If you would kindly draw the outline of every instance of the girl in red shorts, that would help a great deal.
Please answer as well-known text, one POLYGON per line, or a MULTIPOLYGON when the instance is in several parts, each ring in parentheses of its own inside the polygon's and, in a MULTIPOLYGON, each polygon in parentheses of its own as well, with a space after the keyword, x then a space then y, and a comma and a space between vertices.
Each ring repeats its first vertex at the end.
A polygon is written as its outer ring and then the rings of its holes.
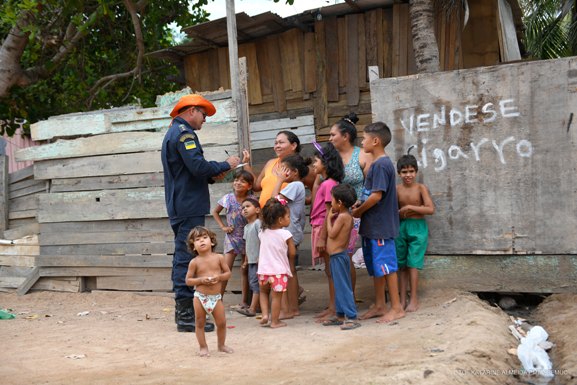
POLYGON ((259 235, 261 244, 257 274, 259 279, 260 301, 262 315, 261 326, 269 326, 269 296, 270 298, 270 328, 276 328, 287 325, 279 320, 282 294, 287 288, 288 277, 292 277, 289 258, 294 258, 296 250, 291 233, 285 229, 290 223, 290 211, 284 198, 279 196, 268 200, 262 210, 262 230, 259 235))

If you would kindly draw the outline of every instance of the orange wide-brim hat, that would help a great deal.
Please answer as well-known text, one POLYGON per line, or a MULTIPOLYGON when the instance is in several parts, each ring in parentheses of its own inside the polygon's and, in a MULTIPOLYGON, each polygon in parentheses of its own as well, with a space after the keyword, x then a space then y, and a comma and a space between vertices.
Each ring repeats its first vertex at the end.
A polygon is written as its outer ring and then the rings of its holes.
POLYGON ((204 107, 205 111, 208 116, 212 116, 216 113, 216 109, 213 104, 202 96, 198 94, 190 94, 184 96, 180 98, 178 102, 174 107, 170 115, 172 118, 176 117, 181 109, 186 107, 193 106, 204 107))

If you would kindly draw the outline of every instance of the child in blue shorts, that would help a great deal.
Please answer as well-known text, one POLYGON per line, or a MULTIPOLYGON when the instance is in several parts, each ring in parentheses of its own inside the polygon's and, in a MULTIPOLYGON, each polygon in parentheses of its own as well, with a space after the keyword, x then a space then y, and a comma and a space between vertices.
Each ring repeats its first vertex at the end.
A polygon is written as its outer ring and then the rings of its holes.
POLYGON ((412 155, 408 154, 401 157, 397 163, 397 172, 402 181, 402 185, 397 185, 397 192, 400 222, 400 235, 395 239, 395 243, 399 270, 400 302, 402 307, 409 312, 417 311, 419 303, 417 295, 418 281, 418 270, 422 270, 428 241, 428 227, 424 216, 433 214, 436 209, 426 186, 415 181, 418 169, 417 159, 412 155), (407 286, 410 281, 410 301, 407 305, 407 286))
POLYGON ((391 131, 384 122, 375 122, 365 127, 362 145, 364 151, 372 155, 374 160, 370 167, 365 179, 361 204, 354 209, 352 213, 354 217, 361 218, 359 233, 362 237, 362 246, 365 263, 369 274, 374 279, 375 297, 375 303, 360 319, 380 317, 377 322, 389 322, 404 317, 405 313, 400 303, 398 288, 397 261, 394 239, 399 235, 399 221, 397 197, 395 168, 391 160, 385 153, 385 147, 391 142, 391 131), (390 295, 391 308, 387 311, 385 300, 385 283, 390 295))

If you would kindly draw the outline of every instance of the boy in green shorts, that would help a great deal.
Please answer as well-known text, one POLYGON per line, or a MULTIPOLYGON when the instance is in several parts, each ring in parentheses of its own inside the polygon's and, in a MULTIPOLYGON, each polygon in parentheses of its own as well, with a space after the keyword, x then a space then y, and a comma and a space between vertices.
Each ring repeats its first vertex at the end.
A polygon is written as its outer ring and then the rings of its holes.
POLYGON ((409 312, 417 311, 419 305, 417 296, 418 280, 418 270, 422 270, 428 239, 428 227, 424 216, 433 214, 436 209, 426 186, 415 181, 418 170, 418 164, 416 158, 412 155, 404 155, 397 161, 397 171, 402 181, 402 185, 396 185, 399 210, 400 223, 399 236, 395 239, 395 243, 399 273, 400 302, 403 309, 409 312), (410 281, 410 300, 407 305, 407 286, 410 281))

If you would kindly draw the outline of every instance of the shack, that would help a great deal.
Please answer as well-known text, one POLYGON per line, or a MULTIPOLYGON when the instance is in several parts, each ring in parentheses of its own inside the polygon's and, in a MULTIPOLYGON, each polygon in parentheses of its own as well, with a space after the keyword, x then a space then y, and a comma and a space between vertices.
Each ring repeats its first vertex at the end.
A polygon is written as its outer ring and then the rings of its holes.
MULTIPOLYGON (((251 17, 243 13, 236 14, 239 57, 247 57, 249 111, 251 126, 255 123, 270 127, 275 127, 275 120, 310 116, 314 123, 314 134, 319 141, 327 140, 330 126, 352 110, 358 115, 360 129, 372 121, 371 94, 369 83, 368 66, 378 68, 378 76, 384 78, 416 74, 408 1, 386 0, 358 0, 320 8, 284 18, 269 12, 251 17)), ((441 12, 435 16, 435 27, 442 71, 493 65, 512 60, 520 59, 518 42, 522 32, 521 11, 516 0, 469 0, 467 12, 459 10, 450 15, 441 12)), ((154 53, 154 56, 170 60, 180 67, 184 84, 195 90, 230 89, 226 17, 186 28, 190 42, 154 53)), ((256 169, 272 156, 271 150, 255 151, 256 169)))

